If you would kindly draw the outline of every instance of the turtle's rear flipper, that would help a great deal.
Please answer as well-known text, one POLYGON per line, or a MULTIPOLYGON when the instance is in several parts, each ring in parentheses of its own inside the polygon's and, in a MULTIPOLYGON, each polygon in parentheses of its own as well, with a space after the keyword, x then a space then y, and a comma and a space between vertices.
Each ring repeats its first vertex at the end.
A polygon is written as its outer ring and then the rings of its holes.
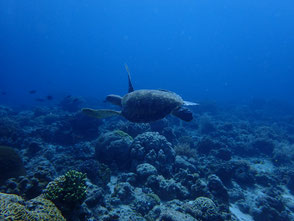
POLYGON ((88 108, 84 108, 83 107, 82 112, 88 116, 101 119, 104 118, 105 118, 117 115, 121 115, 121 113, 122 112, 113 110, 105 109, 100 109, 96 110, 88 108))
POLYGON ((193 115, 191 111, 188 109, 184 107, 180 107, 172 111, 172 114, 177 117, 183 120, 188 122, 192 120, 193 119, 193 115))
POLYGON ((199 105, 198 103, 188 101, 184 101, 184 105, 186 106, 190 106, 199 105))

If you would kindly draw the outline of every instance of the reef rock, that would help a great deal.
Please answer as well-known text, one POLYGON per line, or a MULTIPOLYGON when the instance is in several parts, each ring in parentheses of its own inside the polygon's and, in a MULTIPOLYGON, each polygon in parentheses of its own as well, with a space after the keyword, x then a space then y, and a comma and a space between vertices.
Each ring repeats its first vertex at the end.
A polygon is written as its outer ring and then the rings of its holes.
POLYGON ((171 144, 167 141, 165 137, 161 135, 157 132, 146 132, 137 136, 131 146, 131 150, 130 151, 132 159, 132 168, 136 168, 138 164, 144 163, 148 163, 152 165, 161 173, 167 175, 171 175, 173 165, 175 160, 175 152, 171 144))

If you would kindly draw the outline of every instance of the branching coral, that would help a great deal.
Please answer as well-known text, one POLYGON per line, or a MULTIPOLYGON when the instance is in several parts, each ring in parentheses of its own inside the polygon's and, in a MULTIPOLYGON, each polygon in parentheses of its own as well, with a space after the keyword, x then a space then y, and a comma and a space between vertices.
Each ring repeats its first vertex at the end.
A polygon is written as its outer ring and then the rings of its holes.
POLYGON ((51 200, 58 205, 69 205, 73 206, 82 203, 86 197, 86 174, 73 170, 69 170, 66 174, 56 178, 55 180, 49 183, 44 191, 44 194, 45 198, 51 200))

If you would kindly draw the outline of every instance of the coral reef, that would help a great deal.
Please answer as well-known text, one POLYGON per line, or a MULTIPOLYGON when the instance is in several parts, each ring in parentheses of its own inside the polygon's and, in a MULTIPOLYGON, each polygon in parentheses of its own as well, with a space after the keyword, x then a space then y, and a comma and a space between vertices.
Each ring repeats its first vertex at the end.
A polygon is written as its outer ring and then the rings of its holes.
POLYGON ((191 148, 191 145, 188 143, 178 143, 175 147, 174 145, 174 149, 177 155, 183 155, 188 157, 192 157, 196 155, 196 150, 191 148))
POLYGON ((160 198, 164 200, 181 199, 187 199, 189 196, 189 192, 186 187, 185 187, 179 183, 178 183, 173 179, 166 180, 163 176, 157 176, 153 175, 148 178, 147 182, 147 186, 149 186, 160 198))
POLYGON ((123 168, 127 167, 130 161, 129 156, 131 143, 132 145, 133 138, 126 133, 120 130, 115 130, 115 131, 104 133, 100 135, 98 139, 94 142, 95 150, 95 155, 98 160, 104 163, 109 165, 115 162, 116 166, 116 167, 123 168))
POLYGON ((41 196, 35 198, 28 201, 23 200, 22 198, 14 194, 10 194, 0 193, 0 216, 3 220, 26 221, 44 220, 57 221, 65 221, 65 219, 61 213, 55 205, 49 200, 45 199, 41 196))
POLYGON ((66 173, 66 174, 56 178, 55 180, 49 183, 44 191, 44 197, 54 202, 69 204, 78 204, 82 203, 86 196, 86 174, 72 170, 66 173))
POLYGON ((53 181, 50 182, 44 190, 43 194, 46 199, 50 200, 61 210, 65 217, 70 217, 74 215, 74 213, 70 211, 78 209, 83 202, 86 198, 87 195, 86 190, 87 189, 86 182, 86 174, 72 170, 70 170, 64 175, 58 177, 53 181))
POLYGON ((106 165, 95 160, 87 160, 79 167, 79 171, 83 172, 83 173, 87 174, 87 178, 89 178, 92 182, 98 186, 105 187, 110 181, 111 176, 111 172, 110 168, 106 165))
POLYGON ((22 161, 20 157, 14 149, 10 147, 6 146, 0 146, 0 172, 1 170, 0 177, 0 185, 9 178, 13 177, 17 177, 23 175, 25 175, 25 169, 24 169, 22 161))
POLYGON ((130 155, 132 159, 132 168, 136 168, 138 164, 144 163, 148 163, 152 165, 161 173, 167 175, 171 174, 173 165, 175 158, 175 152, 171 144, 167 141, 165 137, 161 135, 157 132, 146 132, 137 136, 134 140, 130 148, 130 155))
POLYGON ((31 199, 40 195, 47 184, 47 182, 43 182, 39 179, 33 176, 34 177, 25 176, 21 176, 17 178, 12 178, 8 179, 5 183, 0 189, 1 193, 2 192, 13 194, 17 194, 25 199, 31 199))
POLYGON ((185 221, 200 220, 238 221, 243 220, 280 220, 286 221, 294 220, 294 173, 293 169, 294 153, 293 113, 270 109, 269 103, 230 106, 205 103, 196 108, 195 120, 187 124, 171 116, 165 119, 147 124, 134 124, 120 118, 111 118, 102 120, 89 118, 79 112, 81 103, 73 97, 68 97, 58 106, 47 106, 37 107, 27 110, 14 111, 0 105, 0 175, 1 179, 0 191, 7 194, 0 194, 1 215, 0 219, 13 216, 15 220, 62 220, 67 219, 72 221, 93 220, 107 221, 112 220, 136 220, 140 221, 161 220, 181 220, 185 221), (18 147, 12 150, 4 145, 18 147), (20 173, 12 171, 24 171, 24 166, 26 173, 20 173))
POLYGON ((199 197, 192 201, 189 202, 184 205, 186 211, 190 214, 197 219, 199 219, 205 221, 217 221, 222 220, 222 219, 218 212, 219 212, 217 207, 214 202, 210 199, 206 197, 199 197))

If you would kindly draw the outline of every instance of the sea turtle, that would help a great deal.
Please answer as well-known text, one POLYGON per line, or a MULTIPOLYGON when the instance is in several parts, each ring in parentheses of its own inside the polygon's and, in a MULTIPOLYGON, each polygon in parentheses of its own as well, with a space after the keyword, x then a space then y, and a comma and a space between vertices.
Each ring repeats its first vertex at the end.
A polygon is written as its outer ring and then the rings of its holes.
POLYGON ((134 90, 132 84, 129 70, 126 65, 126 69, 128 73, 128 82, 129 84, 128 93, 122 97, 120 96, 111 94, 106 97, 106 101, 116 105, 120 106, 122 110, 118 111, 106 109, 100 109, 96 110, 88 108, 82 109, 82 112, 89 116, 97 118, 104 118, 116 115, 120 115, 124 117, 128 120, 132 122, 141 123, 146 123, 162 119, 168 115, 171 114, 185 121, 191 121, 193 118, 192 112, 184 106, 191 105, 198 105, 197 103, 189 102, 183 100, 180 96, 173 92, 165 90, 144 89, 138 90, 134 90))

